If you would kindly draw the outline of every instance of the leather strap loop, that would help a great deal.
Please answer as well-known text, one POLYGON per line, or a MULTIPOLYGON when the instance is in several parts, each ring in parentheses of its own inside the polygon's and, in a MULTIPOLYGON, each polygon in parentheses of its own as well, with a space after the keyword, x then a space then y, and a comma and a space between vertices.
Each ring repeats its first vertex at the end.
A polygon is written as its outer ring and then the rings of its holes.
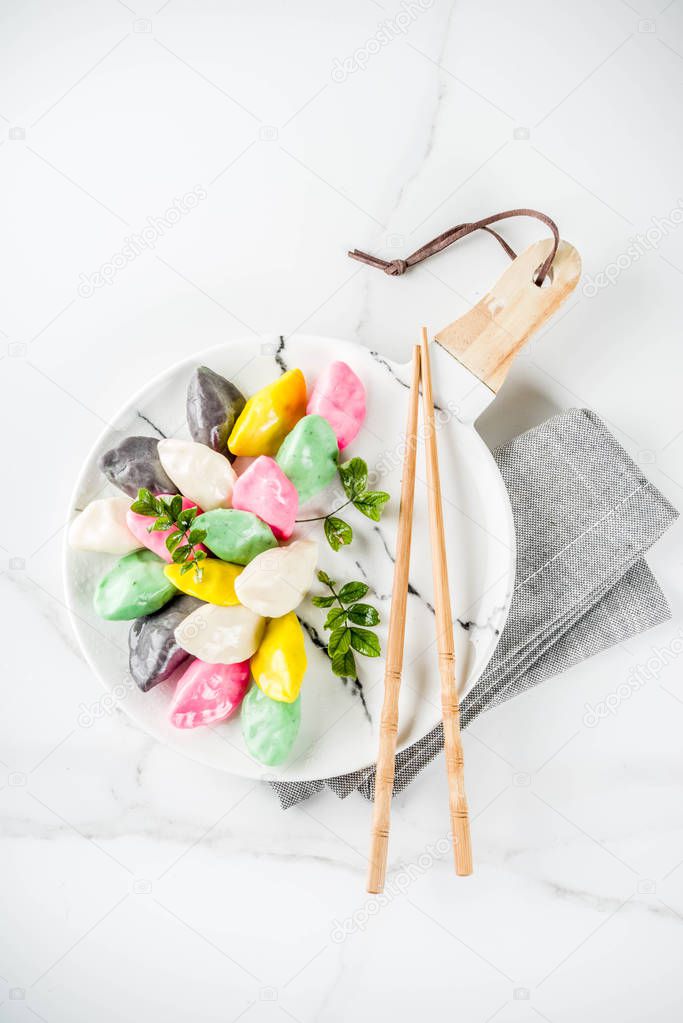
POLYGON ((456 225, 421 247, 404 259, 388 261, 359 250, 348 251, 348 256, 375 268, 380 269, 390 276, 401 276, 411 267, 416 265, 457 241, 478 230, 484 230, 495 238, 510 258, 514 259, 518 256, 511 247, 490 225, 508 219, 520 216, 533 217, 545 224, 551 231, 554 243, 550 253, 538 268, 534 276, 534 283, 540 287, 549 273, 559 245, 560 237, 556 223, 547 215, 538 211, 524 208, 506 211, 486 217, 474 222, 456 225))

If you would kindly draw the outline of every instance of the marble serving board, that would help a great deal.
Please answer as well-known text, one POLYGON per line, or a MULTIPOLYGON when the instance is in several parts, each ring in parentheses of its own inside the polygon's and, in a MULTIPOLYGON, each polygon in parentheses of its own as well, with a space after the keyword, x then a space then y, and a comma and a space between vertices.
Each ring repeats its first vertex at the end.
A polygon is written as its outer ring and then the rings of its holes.
MULTIPOLYGON (((118 494, 97 469, 98 456, 126 435, 189 437, 184 413, 187 382, 196 365, 205 365, 234 381, 247 397, 289 368, 301 367, 310 388, 320 370, 332 359, 343 359, 359 374, 367 388, 367 418, 356 440, 344 451, 344 457, 361 456, 369 465, 371 486, 392 494, 379 524, 348 507, 343 514, 355 530, 353 543, 335 554, 324 540, 321 523, 301 524, 294 536, 319 540, 319 566, 338 582, 365 579, 383 620, 377 632, 385 650, 395 549, 410 367, 397 365, 355 343, 326 337, 292 336, 235 341, 207 350, 169 369, 134 396, 97 441, 85 464, 73 494, 71 516, 96 497, 118 494)), ((309 596, 296 611, 306 632, 308 667, 302 690, 302 726, 288 763, 276 768, 265 768, 250 757, 242 741, 239 716, 210 728, 179 732, 166 721, 174 678, 143 695, 128 674, 128 622, 105 622, 95 615, 91 601, 97 581, 117 559, 65 547, 65 577, 67 601, 83 652, 107 692, 89 709, 96 715, 118 705, 148 733, 189 757, 238 775, 273 780, 310 780, 368 767, 376 758, 385 660, 358 656, 359 685, 344 682, 332 674, 325 650, 324 611, 313 606, 309 596)), ((514 533, 507 496, 493 458, 473 427, 462 398, 477 392, 454 377, 449 398, 450 370, 463 372, 454 359, 434 345, 434 382, 449 569, 454 614, 458 680, 461 696, 474 686, 492 655, 507 614, 514 581, 514 533)), ((398 744, 402 749, 430 731, 440 719, 440 696, 435 638, 424 447, 418 445, 413 540, 398 744)), ((334 485, 299 510, 302 518, 333 510, 345 499, 334 485)), ((325 591, 316 581, 312 594, 325 591)))

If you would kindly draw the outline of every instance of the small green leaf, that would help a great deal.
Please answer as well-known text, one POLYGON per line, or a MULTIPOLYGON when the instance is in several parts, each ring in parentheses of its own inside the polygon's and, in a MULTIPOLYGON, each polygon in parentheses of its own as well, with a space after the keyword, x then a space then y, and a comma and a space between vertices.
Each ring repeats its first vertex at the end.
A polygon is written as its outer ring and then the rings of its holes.
POLYGON ((130 505, 130 510, 137 514, 149 517, 155 517, 157 513, 155 508, 151 505, 141 500, 136 500, 130 505))
POLYGON ((367 465, 361 458, 356 457, 340 465, 338 469, 343 488, 347 496, 353 500, 365 492, 367 485, 368 470, 367 465))
POLYGON ((140 488, 136 499, 131 505, 131 510, 139 514, 150 516, 154 516, 158 514, 162 511, 161 505, 151 492, 144 488, 140 488))
POLYGON ((173 552, 172 556, 174 563, 181 563, 187 560, 193 549, 189 545, 185 544, 176 547, 173 552))
POLYGON ((178 520, 178 516, 182 513, 183 509, 182 502, 182 498, 180 495, 176 495, 171 499, 170 506, 170 512, 175 522, 178 520))
POLYGON ((191 570, 196 567, 195 563, 191 561, 187 561, 182 564, 180 571, 181 576, 184 575, 191 570))
POLYGON ((388 493, 380 491, 373 492, 366 492, 353 501, 354 507, 364 515, 374 521, 378 522, 380 520, 384 505, 391 499, 388 493))
POLYGON ((355 659, 352 651, 349 649, 343 654, 338 654, 333 657, 331 665, 333 673, 343 678, 357 678, 357 673, 355 659))
POLYGON ((312 597, 312 601, 316 607, 330 608, 323 627, 330 631, 327 651, 332 663, 332 669, 335 674, 343 678, 357 678, 355 658, 351 648, 366 656, 375 657, 380 655, 380 642, 375 633, 363 628, 356 628, 357 625, 377 625, 381 619, 379 613, 373 605, 357 603, 369 590, 368 585, 357 580, 343 585, 337 595, 334 589, 336 585, 322 569, 318 573, 319 580, 329 586, 332 591, 332 595, 312 597), (341 606, 332 607, 336 600, 341 606))
POLYGON ((380 620, 380 616, 376 608, 368 604, 356 603, 350 609, 348 615, 349 621, 356 625, 369 626, 375 626, 379 624, 380 620))
POLYGON ((349 648, 351 640, 351 630, 344 627, 333 629, 328 644, 328 651, 331 658, 333 658, 338 654, 346 653, 349 648))
POLYGON ((202 529, 193 529, 189 532, 188 539, 189 543, 194 545, 202 542, 206 537, 206 530, 202 529))
POLYGON ((186 530, 190 528, 196 516, 197 512, 196 508, 194 507, 183 510, 177 517, 177 520, 180 527, 186 530))
POLYGON ((365 596, 369 589, 368 585, 359 581, 346 583, 339 592, 339 597, 342 602, 346 604, 354 603, 365 596))
POLYGON ((151 527, 151 531, 164 531, 174 526, 174 521, 166 515, 160 515, 151 527))
POLYGON ((178 531, 173 531, 166 539, 166 546, 169 552, 173 552, 183 537, 182 533, 178 531))
POLYGON ((349 630, 350 632, 350 643, 354 650, 366 656, 372 657, 376 657, 380 655, 381 649, 379 640, 375 633, 366 629, 353 628, 349 630))
POLYGON ((345 609, 336 607, 331 609, 328 614, 325 621, 324 626, 325 629, 333 629, 340 626, 344 623, 345 625, 347 613, 345 609))
POLYGON ((324 532, 327 540, 330 546, 334 551, 338 551, 340 547, 351 543, 353 538, 353 533, 351 527, 345 522, 338 517, 328 516, 324 522, 324 532))

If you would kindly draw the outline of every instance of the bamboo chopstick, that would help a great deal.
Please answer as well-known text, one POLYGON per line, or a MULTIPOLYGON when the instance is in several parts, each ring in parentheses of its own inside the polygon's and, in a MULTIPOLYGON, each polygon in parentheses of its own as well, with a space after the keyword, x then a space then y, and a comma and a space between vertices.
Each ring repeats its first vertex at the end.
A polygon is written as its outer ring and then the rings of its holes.
POLYGON ((469 819, 464 777, 464 758, 460 730, 459 702, 455 674, 454 638, 446 556, 442 501, 434 416, 429 348, 427 330, 423 327, 422 336, 421 361, 430 530, 439 670, 440 674, 444 741, 448 782, 451 825, 456 873, 463 876, 471 874, 473 869, 469 819))
POLYGON ((395 562, 389 623, 384 684, 384 696, 380 726, 379 749, 376 772, 371 847, 367 887, 369 893, 382 893, 385 881, 398 726, 398 704, 402 670, 409 574, 414 495, 420 373, 421 359, 419 346, 415 346, 413 352, 412 376, 406 432, 406 444, 403 467, 395 562))

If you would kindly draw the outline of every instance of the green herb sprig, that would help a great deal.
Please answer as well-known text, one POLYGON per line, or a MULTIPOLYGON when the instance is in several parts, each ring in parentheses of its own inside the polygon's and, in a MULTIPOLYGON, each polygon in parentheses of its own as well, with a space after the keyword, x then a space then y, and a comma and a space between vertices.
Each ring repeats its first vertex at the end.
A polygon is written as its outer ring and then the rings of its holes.
POLYGON ((317 579, 331 590, 331 596, 314 596, 311 601, 315 606, 329 609, 323 628, 331 631, 327 648, 333 672, 343 678, 357 678, 354 651, 367 657, 378 657, 381 653, 380 641, 370 627, 380 624, 380 616, 375 606, 360 602, 370 589, 364 582, 355 581, 346 583, 337 591, 337 584, 322 570, 317 573, 317 579))
POLYGON ((351 543, 353 539, 353 528, 345 521, 337 516, 338 512, 349 505, 352 505, 365 516, 376 522, 380 521, 384 505, 390 500, 390 495, 382 491, 372 491, 367 488, 368 476, 368 468, 366 462, 357 456, 338 466, 338 472, 347 500, 335 510, 327 515, 297 520, 299 522, 323 521, 325 536, 330 547, 335 551, 351 543))
POLYGON ((197 508, 193 507, 183 510, 181 495, 176 495, 169 499, 154 496, 148 489, 140 488, 136 499, 130 507, 133 512, 150 517, 155 520, 149 527, 149 532, 158 531, 173 530, 166 539, 166 546, 172 556, 173 562, 181 565, 181 576, 194 569, 195 581, 200 582, 204 573, 200 563, 206 558, 206 553, 197 547, 206 538, 206 530, 192 527, 197 514, 197 508))

